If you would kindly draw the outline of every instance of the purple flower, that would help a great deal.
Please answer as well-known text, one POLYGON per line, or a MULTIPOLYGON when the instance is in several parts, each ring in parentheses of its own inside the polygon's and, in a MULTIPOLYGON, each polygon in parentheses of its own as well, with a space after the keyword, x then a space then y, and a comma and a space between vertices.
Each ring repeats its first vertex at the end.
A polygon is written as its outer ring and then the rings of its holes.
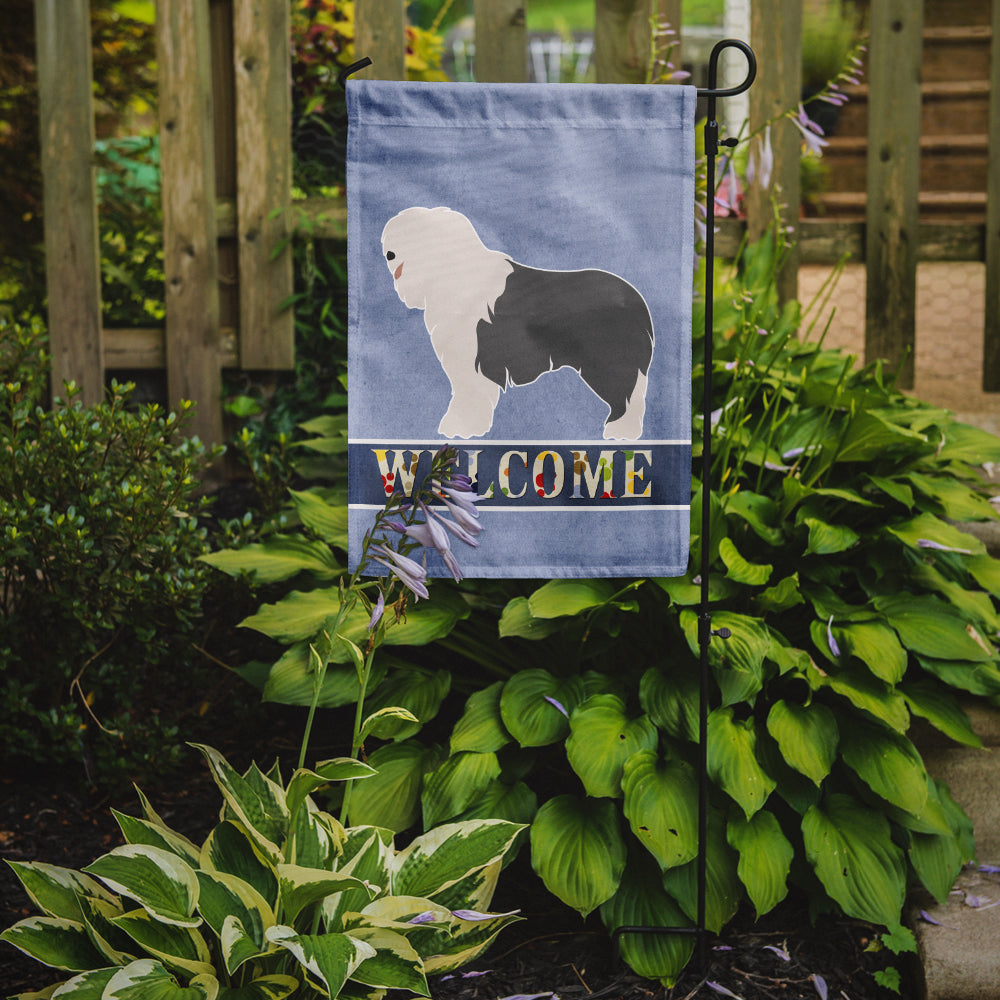
POLYGON ((790 953, 784 948, 772 945, 765 945, 763 950, 768 950, 772 952, 784 961, 789 963, 790 959, 790 953))
POLYGON ((761 188, 766 190, 770 185, 774 164, 774 157, 771 142, 770 125, 768 125, 756 144, 752 145, 747 168, 747 177, 748 183, 753 184, 755 180, 759 183, 761 188))
POLYGON ((432 911, 424 911, 407 921, 408 924, 415 924, 417 925, 436 921, 436 914, 432 911))
POLYGON ((426 569, 415 561, 383 545, 372 546, 373 559, 390 570, 400 581, 418 597, 430 597, 426 585, 426 569))
POLYGON ((728 997, 735 998, 735 1000, 742 1000, 742 998, 727 988, 716 982, 710 981, 706 981, 705 985, 715 992, 728 997))
POLYGON ((814 987, 821 1000, 827 1000, 828 994, 828 987, 823 977, 817 974, 813 974, 810 978, 812 979, 814 987))
POLYGON ((828 621, 827 633, 828 645, 833 656, 839 658, 841 655, 841 650, 832 633, 832 625, 833 617, 832 613, 828 621))
POLYGON ((792 115, 791 120, 800 132, 809 153, 821 156, 823 148, 829 143, 822 137, 824 133, 821 127, 809 118, 800 102, 797 115, 792 115))
POLYGON ((945 545, 929 539, 920 538, 916 541, 918 547, 971 555, 972 551, 968 549, 953 547, 945 545))
POLYGON ((367 629, 370 633, 376 627, 384 612, 384 596, 380 589, 378 597, 368 624, 367 629))
POLYGON ((448 520, 432 508, 428 510, 429 516, 433 518, 454 535, 461 541, 472 547, 478 547, 478 542, 474 536, 482 530, 478 524, 473 524, 473 530, 468 529, 456 521, 448 520))
POLYGON ((566 709, 558 700, 551 696, 545 695, 543 699, 552 705, 563 715, 568 718, 569 714, 566 709))
POLYGON ((465 909, 451 910, 452 915, 462 920, 473 922, 485 921, 500 917, 513 916, 519 913, 521 910, 516 910, 505 913, 488 913, 465 909))

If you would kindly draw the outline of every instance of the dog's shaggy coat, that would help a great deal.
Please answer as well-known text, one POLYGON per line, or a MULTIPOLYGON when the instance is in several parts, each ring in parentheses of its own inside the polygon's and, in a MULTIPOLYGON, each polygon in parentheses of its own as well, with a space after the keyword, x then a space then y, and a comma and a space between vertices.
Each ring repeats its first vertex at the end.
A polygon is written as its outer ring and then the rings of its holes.
POLYGON ((624 279, 604 270, 553 271, 527 267, 484 245, 467 217, 450 209, 413 207, 400 212, 387 223, 382 234, 382 248, 399 298, 410 308, 421 309, 434 350, 451 384, 452 398, 437 431, 447 438, 467 438, 488 433, 501 390, 534 382, 544 373, 566 367, 573 368, 610 410, 603 429, 603 438, 633 440, 641 438, 648 371, 655 342, 649 309, 640 293, 624 279))

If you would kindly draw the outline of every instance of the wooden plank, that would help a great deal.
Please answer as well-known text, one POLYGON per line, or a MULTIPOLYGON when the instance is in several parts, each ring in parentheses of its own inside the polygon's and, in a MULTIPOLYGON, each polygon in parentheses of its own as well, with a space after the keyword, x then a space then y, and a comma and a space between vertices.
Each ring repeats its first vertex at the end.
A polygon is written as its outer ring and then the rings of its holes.
MULTIPOLYGON (((750 239, 756 240, 762 237, 774 223, 776 203, 779 207, 780 228, 793 229, 793 241, 799 223, 801 134, 794 124, 781 116, 798 106, 801 94, 801 63, 802 7, 800 0, 757 0, 751 6, 751 41, 757 58, 758 72, 755 82, 749 91, 750 130, 753 134, 770 123, 774 165, 767 187, 762 187, 759 176, 747 193, 746 202, 750 239)), ((794 242, 777 277, 777 288, 781 302, 797 298, 799 255, 798 244, 794 242)), ((726 131, 736 135, 740 122, 732 122, 726 131)), ((726 110, 720 107, 720 119, 726 110)))
POLYGON ((524 82, 527 77, 525 0, 475 0, 474 6, 475 28, 475 53, 474 74, 477 82, 524 82))
MULTIPOLYGON (((161 328, 110 328, 102 330, 102 338, 106 370, 162 370, 166 365, 165 330, 161 328)), ((221 327, 220 332, 220 357, 223 367, 236 367, 239 363, 235 328, 221 327)))
POLYGON ((190 430, 207 443, 220 443, 223 437, 220 382, 218 262, 215 210, 214 154, 208 5, 206 0, 160 0, 157 6, 157 54, 159 82, 162 189, 164 224, 164 265, 166 280, 166 354, 169 403, 188 398, 198 404, 190 430))
POLYGON ((357 73, 358 77, 388 80, 402 80, 406 79, 405 56, 405 0, 365 0, 355 5, 355 48, 356 58, 369 57, 374 64, 357 73))
POLYGON ((892 370, 900 370, 899 387, 912 389, 915 367, 916 283, 921 96, 920 87, 923 5, 909 0, 872 0, 870 14, 868 159, 867 163, 866 260, 867 270, 865 360, 885 359, 892 370))
POLYGON ((291 109, 290 7, 287 0, 245 0, 234 5, 233 32, 234 41, 233 60, 236 87, 237 211, 240 304, 239 323, 240 363, 244 369, 293 369, 295 362, 293 312, 283 305, 293 292, 293 277, 288 208, 291 201, 292 156, 290 127, 291 109))
POLYGON ((105 395, 101 336, 100 272, 94 158, 91 41, 88 0, 35 0, 38 84, 40 109, 41 155, 44 186, 44 221, 48 306, 49 347, 52 357, 51 380, 53 395, 63 396, 63 381, 75 381, 81 391, 79 399, 87 405, 98 403, 105 395))
POLYGON ((645 83, 649 69, 650 31, 649 21, 652 11, 652 0, 595 0, 594 60, 597 83, 645 83))
POLYGON ((983 351, 983 390, 990 392, 1000 391, 1000 0, 994 0, 992 7, 992 26, 989 121, 989 138, 985 250, 986 270, 984 346, 983 351))

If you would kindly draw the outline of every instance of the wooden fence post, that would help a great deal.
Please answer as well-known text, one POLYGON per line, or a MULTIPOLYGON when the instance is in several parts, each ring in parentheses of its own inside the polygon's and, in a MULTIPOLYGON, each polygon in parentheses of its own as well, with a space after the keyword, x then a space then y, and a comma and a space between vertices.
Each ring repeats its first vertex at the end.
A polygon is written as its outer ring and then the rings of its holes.
POLYGON ((386 80, 402 80, 406 79, 405 60, 405 0, 363 0, 355 5, 355 54, 358 59, 366 56, 372 59, 373 65, 359 72, 357 76, 386 80))
MULTIPOLYGON (((797 106, 801 99, 801 63, 802 7, 800 0, 756 0, 751 7, 751 41, 755 52, 759 71, 755 84, 749 91, 750 131, 755 131, 768 121, 797 106)), ((752 241, 761 238, 775 219, 773 202, 780 204, 780 225, 793 228, 793 243, 776 280, 780 301, 795 299, 798 293, 798 271, 800 262, 799 229, 801 135, 792 122, 778 119, 771 128, 774 167, 768 187, 763 189, 757 179, 747 194, 748 235, 752 241)), ((740 123, 731 123, 729 131, 733 134, 740 123)))
POLYGON ((990 86, 986 230, 985 249, 986 271, 985 316, 983 363, 983 390, 990 392, 1000 391, 1000 0, 994 0, 992 7, 991 75, 990 86))
POLYGON ((525 82, 527 75, 525 0, 475 0, 474 9, 475 31, 475 53, 474 74, 477 82, 525 82))
POLYGON ((651 0, 595 0, 594 60, 597 83, 645 83, 649 69, 651 0))
POLYGON ((291 309, 281 306, 293 292, 290 218, 292 159, 289 122, 291 114, 290 9, 287 0, 256 0, 233 5, 234 62, 236 90, 237 224, 240 299, 239 326, 240 365, 246 369, 294 369, 294 318, 291 309), (284 241, 285 247, 275 257, 275 248, 284 241))
POLYGON ((162 192, 164 223, 164 265, 166 281, 166 349, 168 396, 171 405, 185 398, 198 403, 191 429, 204 441, 218 444, 223 438, 220 383, 218 263, 208 0, 158 0, 156 25, 159 83, 162 192))
POLYGON ((63 395, 63 382, 74 380, 81 389, 80 400, 88 406, 100 402, 104 394, 97 205, 94 159, 93 86, 89 0, 35 0, 41 151, 44 186, 44 220, 50 350, 52 357, 51 383, 53 395, 63 395))
POLYGON ((867 155, 866 306, 865 361, 883 358, 900 371, 899 387, 913 387, 916 307, 916 268, 918 248, 921 75, 923 0, 872 0, 870 14, 868 151, 867 155))

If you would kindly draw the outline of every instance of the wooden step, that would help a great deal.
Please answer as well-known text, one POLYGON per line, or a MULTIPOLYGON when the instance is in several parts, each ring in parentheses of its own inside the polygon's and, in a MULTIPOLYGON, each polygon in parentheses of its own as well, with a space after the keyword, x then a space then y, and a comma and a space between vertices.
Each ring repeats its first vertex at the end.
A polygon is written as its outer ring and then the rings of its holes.
POLYGON ((921 78, 926 83, 967 80, 988 80, 990 76, 990 50, 992 31, 989 25, 976 25, 968 27, 951 26, 926 27, 923 34, 923 51, 921 67, 921 78))
MULTIPOLYGON (((985 191, 987 184, 988 158, 988 144, 986 135, 922 136, 920 140, 920 188, 929 191, 985 191)), ((829 181, 833 191, 861 191, 866 187, 868 142, 865 136, 832 136, 823 153, 829 168, 829 181)))
MULTIPOLYGON (((919 209, 921 220, 943 220, 981 223, 985 217, 986 193, 974 192, 919 192, 919 209)), ((815 198, 825 217, 860 220, 865 220, 867 200, 865 193, 861 191, 849 192, 829 192, 815 198)))

